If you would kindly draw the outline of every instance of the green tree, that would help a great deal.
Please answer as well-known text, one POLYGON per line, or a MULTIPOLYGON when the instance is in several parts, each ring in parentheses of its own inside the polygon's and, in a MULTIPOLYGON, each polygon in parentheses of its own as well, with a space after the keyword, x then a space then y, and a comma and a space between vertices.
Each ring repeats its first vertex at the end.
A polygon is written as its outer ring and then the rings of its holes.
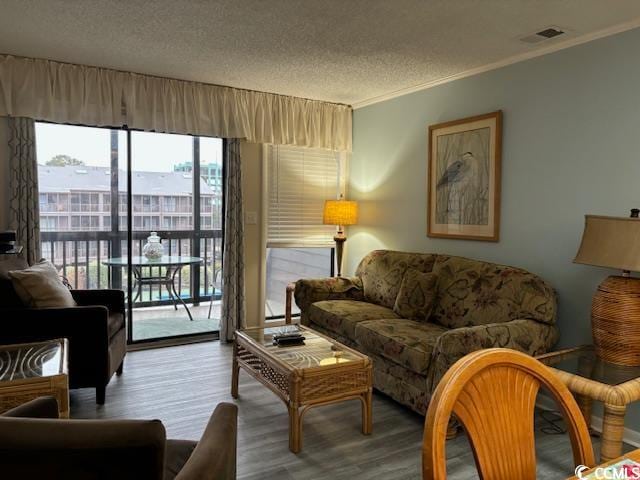
POLYGON ((80 160, 64 154, 60 154, 53 156, 50 160, 46 162, 46 165, 51 166, 80 166, 84 165, 84 162, 80 160))

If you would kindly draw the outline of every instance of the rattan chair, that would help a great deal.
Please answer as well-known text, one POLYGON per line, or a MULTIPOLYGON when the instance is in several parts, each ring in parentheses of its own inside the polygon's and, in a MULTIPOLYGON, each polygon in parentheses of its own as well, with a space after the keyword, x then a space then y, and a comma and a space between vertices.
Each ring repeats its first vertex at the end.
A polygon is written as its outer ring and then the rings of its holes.
POLYGON ((539 388, 544 387, 556 401, 564 417, 571 442, 575 465, 595 466, 593 450, 586 422, 573 397, 565 385, 544 365, 528 355, 510 349, 487 349, 474 352, 457 361, 447 372, 437 387, 429 406, 425 422, 422 452, 423 480, 446 480, 446 457, 445 448, 447 428, 451 415, 455 414, 467 433, 480 477, 486 480, 534 480, 536 476, 536 464, 534 430, 534 409, 539 388))

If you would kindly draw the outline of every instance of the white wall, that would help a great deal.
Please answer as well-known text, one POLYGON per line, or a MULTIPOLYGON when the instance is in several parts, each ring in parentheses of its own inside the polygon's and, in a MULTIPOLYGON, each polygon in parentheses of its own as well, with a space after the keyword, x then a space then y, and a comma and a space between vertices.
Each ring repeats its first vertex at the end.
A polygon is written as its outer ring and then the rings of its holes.
POLYGON ((241 146, 241 153, 243 173, 243 190, 245 225, 245 280, 246 320, 247 326, 259 326, 264 323, 265 297, 264 283, 265 273, 265 267, 266 241, 262 225, 263 221, 263 210, 262 206, 263 190, 263 173, 264 169, 261 152, 261 148, 259 144, 243 142, 241 146), (255 213, 256 217, 256 224, 250 224, 247 220, 248 214, 255 213))

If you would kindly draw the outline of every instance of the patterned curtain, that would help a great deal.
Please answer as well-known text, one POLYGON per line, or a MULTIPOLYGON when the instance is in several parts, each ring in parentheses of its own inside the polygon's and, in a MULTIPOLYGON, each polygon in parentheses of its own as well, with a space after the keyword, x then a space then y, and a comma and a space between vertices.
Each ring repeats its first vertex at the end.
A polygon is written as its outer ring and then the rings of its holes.
POLYGON ((18 117, 9 117, 9 166, 10 176, 9 180, 10 196, 9 228, 17 231, 17 244, 24 246, 23 255, 30 265, 41 258, 38 182, 38 174, 35 143, 35 123, 33 119, 18 117))
POLYGON ((225 196, 223 260, 222 278, 223 276, 220 336, 221 340, 232 341, 235 329, 243 327, 245 323, 244 257, 243 201, 240 149, 240 140, 231 138, 227 143, 225 163, 225 196))

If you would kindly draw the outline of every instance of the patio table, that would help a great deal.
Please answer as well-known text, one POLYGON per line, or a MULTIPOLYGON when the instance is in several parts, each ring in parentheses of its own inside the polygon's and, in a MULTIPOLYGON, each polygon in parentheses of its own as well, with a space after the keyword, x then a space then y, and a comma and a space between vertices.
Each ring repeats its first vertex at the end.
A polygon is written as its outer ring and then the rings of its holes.
MULTIPOLYGON (((184 267, 188 265, 202 264, 205 260, 201 257, 181 256, 165 256, 153 260, 143 256, 133 256, 131 260, 131 264, 135 282, 133 288, 137 291, 133 301, 134 303, 141 295, 143 285, 156 285, 165 286, 176 311, 178 301, 183 305, 191 321, 194 320, 187 305, 181 297, 175 285, 175 278, 184 267), (161 276, 150 275, 146 276, 142 273, 145 267, 166 267, 165 274, 161 276)), ((127 257, 106 258, 102 263, 106 266, 117 268, 125 268, 129 265, 127 257)))

